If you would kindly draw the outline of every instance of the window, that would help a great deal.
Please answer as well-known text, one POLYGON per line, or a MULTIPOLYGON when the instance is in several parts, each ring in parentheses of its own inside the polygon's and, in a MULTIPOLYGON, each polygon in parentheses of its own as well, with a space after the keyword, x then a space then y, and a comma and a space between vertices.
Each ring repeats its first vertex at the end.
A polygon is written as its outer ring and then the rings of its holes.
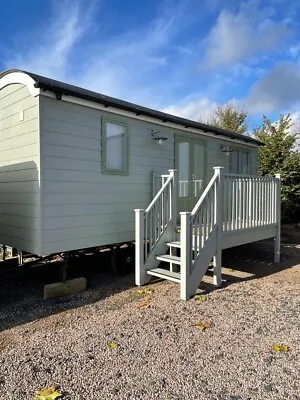
POLYGON ((102 138, 102 172, 106 173, 117 174, 128 174, 128 147, 127 124, 105 120, 103 121, 102 138))
POLYGON ((237 174, 249 175, 250 173, 250 155, 249 151, 235 149, 231 152, 230 157, 230 173, 237 174))

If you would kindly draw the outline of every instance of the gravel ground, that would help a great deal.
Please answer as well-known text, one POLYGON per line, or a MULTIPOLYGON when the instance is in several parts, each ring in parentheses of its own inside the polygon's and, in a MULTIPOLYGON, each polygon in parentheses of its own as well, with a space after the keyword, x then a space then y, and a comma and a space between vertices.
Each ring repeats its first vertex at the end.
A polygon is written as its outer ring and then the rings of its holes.
POLYGON ((133 285, 133 274, 118 278, 95 271, 89 275, 89 287, 86 292, 66 298, 43 301, 40 297, 41 273, 0 281, 0 399, 19 400, 32 400, 36 390, 44 386, 58 385, 66 400, 98 399, 217 399, 221 400, 274 399, 300 399, 299 371, 300 367, 300 245, 283 244, 283 260, 279 267, 271 262, 270 248, 268 244, 258 244, 224 251, 224 288, 217 290, 211 290, 209 273, 198 292, 205 296, 206 301, 191 300, 187 302, 179 301, 179 286, 170 282, 154 282, 146 287, 153 289, 153 294, 141 295, 133 285), (278 343, 289 346, 289 352, 274 352, 271 345, 278 343), (150 307, 141 309, 137 307, 143 297, 147 297, 150 307), (211 325, 203 332, 194 324, 205 321, 211 325), (113 349, 109 348, 108 342, 113 340, 119 345, 113 349))

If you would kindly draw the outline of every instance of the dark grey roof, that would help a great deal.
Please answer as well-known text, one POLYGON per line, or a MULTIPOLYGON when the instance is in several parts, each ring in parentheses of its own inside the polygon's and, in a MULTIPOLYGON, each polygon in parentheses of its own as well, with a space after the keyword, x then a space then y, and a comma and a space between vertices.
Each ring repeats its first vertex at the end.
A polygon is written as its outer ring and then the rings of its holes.
POLYGON ((199 129, 205 132, 211 132, 215 134, 257 145, 262 145, 264 144, 248 136, 238 134, 219 128, 184 118, 179 117, 156 110, 138 105, 119 99, 108 96, 79 87, 62 82, 26 71, 14 69, 0 73, 0 78, 3 76, 12 72, 22 72, 27 74, 36 82, 35 87, 54 92, 59 99, 63 95, 68 95, 103 104, 106 108, 111 106, 123 110, 135 113, 137 115, 143 115, 157 119, 163 122, 170 122, 184 126, 186 128, 194 128, 199 129))

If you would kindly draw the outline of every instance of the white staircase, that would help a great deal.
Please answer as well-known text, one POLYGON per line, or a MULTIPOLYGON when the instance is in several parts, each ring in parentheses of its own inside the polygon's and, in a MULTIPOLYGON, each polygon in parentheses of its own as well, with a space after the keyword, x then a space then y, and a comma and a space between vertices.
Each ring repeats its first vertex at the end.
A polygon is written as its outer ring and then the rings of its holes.
POLYGON ((215 173, 192 211, 193 212, 180 212, 180 241, 177 240, 176 224, 177 220, 176 204, 177 192, 176 171, 172 170, 160 189, 146 210, 141 209, 135 210, 136 216, 136 285, 146 284, 153 276, 172 281, 180 284, 181 299, 187 300, 194 294, 202 280, 212 259, 214 259, 214 284, 221 285, 221 255, 220 238, 218 226, 221 219, 221 200, 220 191, 222 167, 215 167, 215 173), (167 269, 161 267, 162 261, 167 265, 167 269))

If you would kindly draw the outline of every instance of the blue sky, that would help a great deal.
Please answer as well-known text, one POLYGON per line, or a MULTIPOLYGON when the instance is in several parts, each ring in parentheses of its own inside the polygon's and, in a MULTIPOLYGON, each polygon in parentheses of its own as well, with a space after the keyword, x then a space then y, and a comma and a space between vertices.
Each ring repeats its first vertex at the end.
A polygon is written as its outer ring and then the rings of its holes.
POLYGON ((280 113, 290 112, 296 120, 300 118, 300 2, 296 0, 252 0, 246 1, 222 0, 63 0, 11 0, 1 7, 0 24, 0 70, 11 68, 20 68, 89 88, 93 90, 196 120, 201 116, 205 118, 216 105, 233 100, 239 105, 247 108, 250 114, 250 126, 259 122, 261 114, 265 114, 276 120, 280 113))

